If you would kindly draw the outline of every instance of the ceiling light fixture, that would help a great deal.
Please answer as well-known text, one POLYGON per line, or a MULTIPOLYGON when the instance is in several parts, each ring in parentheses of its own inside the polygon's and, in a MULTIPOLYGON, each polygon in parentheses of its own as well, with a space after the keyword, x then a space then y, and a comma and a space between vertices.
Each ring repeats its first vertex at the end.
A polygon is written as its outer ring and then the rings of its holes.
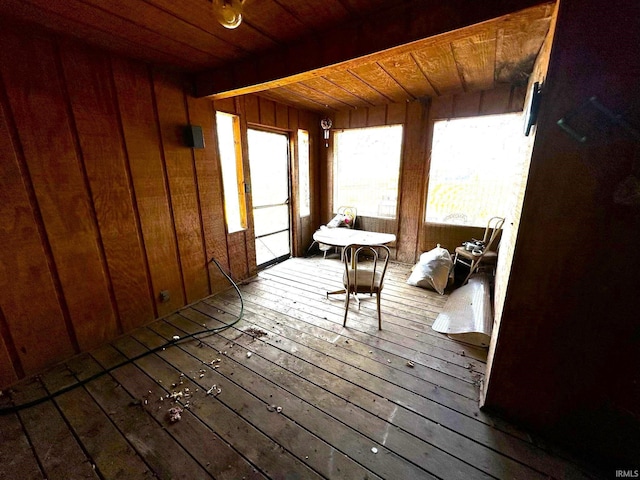
POLYGON ((243 0, 213 0, 213 5, 214 13, 218 22, 224 27, 230 29, 234 29, 238 27, 242 21, 242 8, 243 0))

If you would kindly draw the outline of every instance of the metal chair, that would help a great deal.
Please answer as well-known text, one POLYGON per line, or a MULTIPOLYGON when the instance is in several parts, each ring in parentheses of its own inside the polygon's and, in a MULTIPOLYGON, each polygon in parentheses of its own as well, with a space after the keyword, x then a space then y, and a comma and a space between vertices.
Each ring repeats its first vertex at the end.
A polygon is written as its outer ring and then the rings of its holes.
POLYGON ((492 250, 505 220, 503 217, 492 217, 488 222, 481 245, 476 249, 469 251, 463 246, 455 247, 454 266, 459 262, 469 267, 469 272, 462 285, 466 284, 473 273, 479 268, 481 264, 494 265, 497 263, 497 250, 492 250))
POLYGON ((347 316, 352 293, 360 308, 360 300, 357 295, 363 293, 376 296, 378 320, 378 329, 381 330, 381 293, 390 255, 390 249, 383 245, 365 246, 352 243, 344 248, 343 260, 345 267, 343 282, 345 290, 345 313, 343 326, 346 326, 347 316))

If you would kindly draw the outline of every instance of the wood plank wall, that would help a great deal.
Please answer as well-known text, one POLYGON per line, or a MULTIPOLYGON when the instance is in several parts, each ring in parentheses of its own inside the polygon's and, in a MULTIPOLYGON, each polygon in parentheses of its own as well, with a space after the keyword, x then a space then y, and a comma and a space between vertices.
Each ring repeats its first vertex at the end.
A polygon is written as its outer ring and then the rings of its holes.
MULTIPOLYGON (((312 236, 319 224, 320 210, 320 191, 318 183, 320 176, 319 152, 320 144, 320 118, 317 114, 287 106, 256 95, 246 95, 228 99, 214 101, 214 108, 218 111, 239 115, 244 159, 244 170, 250 174, 247 146, 247 128, 253 128, 289 134, 291 160, 290 164, 291 186, 292 252, 293 256, 304 256, 312 242, 312 236), (297 129, 303 129, 309 132, 311 214, 302 218, 299 214, 298 161, 297 154, 298 144, 297 129)), ((229 234, 230 249, 253 258, 253 262, 247 264, 255 266, 255 250, 252 217, 248 214, 248 230, 229 234)), ((255 270, 245 272, 245 276, 255 273, 255 270)), ((248 208, 251 212, 249 193, 248 198, 248 208)), ((245 181, 250 184, 250 177, 245 181)))
POLYGON ((638 282, 640 216, 637 206, 625 205, 615 197, 621 183, 633 173, 638 176, 638 142, 620 126, 597 117, 594 108, 583 107, 591 96, 638 129, 640 125, 640 90, 636 87, 640 65, 637 47, 640 42, 640 4, 634 1, 560 1, 536 130, 526 195, 524 201, 489 381, 485 391, 485 404, 520 422, 560 436, 573 448, 579 448, 596 458, 609 457, 609 467, 637 463, 640 449, 640 400, 638 282), (573 113, 588 141, 580 143, 558 127, 557 120, 573 113), (606 16, 595 13, 607 10, 606 16))
MULTIPOLYGON (((215 266, 207 268, 207 261, 213 256, 238 279, 246 278, 255 267, 255 259, 245 253, 244 244, 254 244, 244 239, 242 246, 226 233, 213 104, 210 100, 191 97, 184 79, 37 29, 19 28, 3 22, 0 26, 0 284, 0 388, 81 351, 96 347, 116 336, 228 286, 215 266), (202 125, 206 148, 193 149, 183 146, 183 127, 188 124, 202 125), (159 291, 169 291, 170 299, 162 302, 159 291)), ((301 118, 313 137, 311 117, 272 103, 275 126, 284 124, 282 116, 286 113, 289 128, 301 118)), ((301 228, 300 243, 310 229, 301 228)))
MULTIPOLYGON (((451 251, 463 241, 484 234, 482 228, 435 224, 428 224, 424 221, 428 178, 430 149, 433 125, 436 120, 522 111, 527 88, 505 85, 501 85, 491 90, 433 98, 431 102, 421 101, 391 104, 361 109, 339 111, 334 116, 334 129, 345 129, 397 124, 405 124, 401 165, 399 207, 399 218, 391 220, 365 217, 359 217, 357 225, 360 229, 393 233, 397 235, 396 250, 396 260, 413 263, 421 252, 432 249, 439 243, 451 251)), ((321 216, 322 224, 328 221, 337 207, 332 200, 332 144, 326 152, 327 162, 321 181, 323 191, 321 216)))

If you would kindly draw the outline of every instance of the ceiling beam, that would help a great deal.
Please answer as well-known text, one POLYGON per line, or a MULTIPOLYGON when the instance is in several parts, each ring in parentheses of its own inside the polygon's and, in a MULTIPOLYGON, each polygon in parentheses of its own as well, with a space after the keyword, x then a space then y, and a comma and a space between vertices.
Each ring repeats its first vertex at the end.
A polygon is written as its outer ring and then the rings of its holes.
POLYGON ((414 0, 407 2, 401 2, 392 8, 363 19, 336 27, 320 35, 310 36, 294 44, 268 51, 262 54, 203 73, 196 75, 195 88, 197 97, 209 96, 215 99, 221 99, 243 94, 253 93, 321 76, 331 71, 352 68, 357 64, 371 62, 388 56, 391 48, 395 54, 412 49, 412 43, 486 21, 536 5, 554 3, 537 0, 503 0, 488 2, 470 2, 466 0, 436 0, 429 2, 414 0))

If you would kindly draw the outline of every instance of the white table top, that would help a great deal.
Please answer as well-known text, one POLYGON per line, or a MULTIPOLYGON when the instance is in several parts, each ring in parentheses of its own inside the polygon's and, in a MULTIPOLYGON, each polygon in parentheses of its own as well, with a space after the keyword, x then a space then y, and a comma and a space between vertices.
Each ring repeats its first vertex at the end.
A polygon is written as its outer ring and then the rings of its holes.
POLYGON ((338 247, 344 247, 351 244, 368 245, 384 245, 395 241, 397 237, 393 234, 367 231, 354 229, 342 228, 325 228, 318 229, 313 235, 313 239, 320 243, 338 247))

